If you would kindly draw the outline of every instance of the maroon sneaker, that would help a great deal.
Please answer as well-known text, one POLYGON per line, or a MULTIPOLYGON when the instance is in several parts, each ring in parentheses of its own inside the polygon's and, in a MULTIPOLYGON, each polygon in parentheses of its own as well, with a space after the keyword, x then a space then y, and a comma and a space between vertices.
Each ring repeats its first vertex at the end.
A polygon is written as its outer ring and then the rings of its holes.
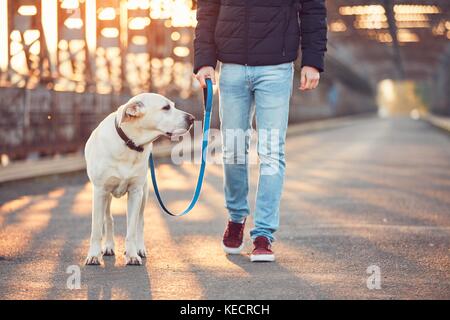
POLYGON ((254 249, 251 254, 250 258, 252 263, 253 262, 270 262, 275 261, 275 256, 272 250, 271 249, 271 244, 268 238, 267 238, 263 236, 258 236, 254 241, 254 249))
POLYGON ((245 224, 245 219, 242 223, 238 223, 229 221, 226 229, 224 233, 222 244, 223 250, 228 254, 240 254, 244 246, 243 240, 245 224))

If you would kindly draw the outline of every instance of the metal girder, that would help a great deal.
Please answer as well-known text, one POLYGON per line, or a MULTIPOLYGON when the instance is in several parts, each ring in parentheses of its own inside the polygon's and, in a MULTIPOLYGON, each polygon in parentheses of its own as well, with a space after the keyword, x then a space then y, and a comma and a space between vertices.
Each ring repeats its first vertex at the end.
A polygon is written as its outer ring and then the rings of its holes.
MULTIPOLYGON (((327 0, 329 22, 340 21, 345 22, 346 30, 342 32, 330 32, 330 40, 337 48, 344 43, 347 46, 355 48, 355 52, 359 59, 375 64, 380 64, 387 60, 393 61, 394 67, 389 69, 390 78, 416 77, 421 74, 427 78, 428 72, 417 73, 415 69, 425 70, 432 69, 439 63, 439 58, 443 53, 443 49, 449 41, 445 33, 438 34, 431 29, 446 21, 450 21, 450 0, 423 0, 419 1, 407 0, 327 0), (397 31, 397 23, 393 6, 398 5, 437 5, 440 9, 439 13, 427 15, 430 28, 405 28, 418 38, 419 42, 400 42, 397 31), (386 28, 382 29, 358 29, 355 24, 356 15, 340 15, 339 8, 343 6, 367 6, 369 5, 380 5, 384 8, 387 21, 386 28), (375 36, 383 33, 391 36, 391 42, 383 43, 375 40, 375 36), (369 35, 373 33, 373 38, 369 35)), ((377 74, 380 69, 374 68, 377 74)))
POLYGON ((389 32, 391 36, 392 40, 393 59, 394 67, 397 72, 398 78, 403 79, 405 78, 405 73, 404 69, 403 62, 400 51, 398 38, 397 34, 397 30, 393 6, 393 0, 383 0, 383 5, 386 11, 387 21, 388 19, 389 32))

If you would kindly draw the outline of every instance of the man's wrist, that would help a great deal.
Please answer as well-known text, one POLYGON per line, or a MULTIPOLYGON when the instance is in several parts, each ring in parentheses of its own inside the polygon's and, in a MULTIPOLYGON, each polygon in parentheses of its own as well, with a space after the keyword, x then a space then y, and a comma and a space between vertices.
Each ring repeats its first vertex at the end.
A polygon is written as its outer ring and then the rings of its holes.
POLYGON ((306 66, 313 67, 319 71, 319 72, 323 72, 324 70, 324 55, 320 53, 310 51, 306 50, 303 50, 302 55, 301 65, 302 67, 306 66))
POLYGON ((307 68, 311 68, 320 73, 320 71, 317 67, 308 65, 303 65, 302 68, 307 67, 307 68))
POLYGON ((215 70, 215 67, 210 65, 204 65, 206 66, 202 66, 198 69, 200 70, 204 68, 211 68, 215 70))
POLYGON ((197 74, 199 71, 200 70, 205 67, 212 67, 214 70, 216 67, 217 61, 209 61, 207 60, 200 63, 195 63, 194 72, 194 74, 197 74))

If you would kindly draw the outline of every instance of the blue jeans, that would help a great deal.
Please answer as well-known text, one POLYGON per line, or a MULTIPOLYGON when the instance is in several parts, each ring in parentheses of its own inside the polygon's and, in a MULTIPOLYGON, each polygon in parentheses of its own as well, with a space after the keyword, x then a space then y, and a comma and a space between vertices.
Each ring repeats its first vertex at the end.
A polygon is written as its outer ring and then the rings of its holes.
POLYGON ((248 198, 249 185, 248 180, 249 159, 248 155, 253 118, 255 112, 258 137, 259 179, 258 183, 254 219, 255 226, 250 233, 252 240, 261 235, 266 237, 271 241, 275 240, 273 234, 279 227, 279 205, 283 187, 285 170, 285 156, 284 151, 286 132, 288 123, 289 103, 292 91, 293 73, 293 62, 270 66, 249 66, 234 64, 222 64, 219 83, 220 97, 220 113, 224 169, 224 188, 226 205, 231 221, 242 222, 250 213, 248 198))

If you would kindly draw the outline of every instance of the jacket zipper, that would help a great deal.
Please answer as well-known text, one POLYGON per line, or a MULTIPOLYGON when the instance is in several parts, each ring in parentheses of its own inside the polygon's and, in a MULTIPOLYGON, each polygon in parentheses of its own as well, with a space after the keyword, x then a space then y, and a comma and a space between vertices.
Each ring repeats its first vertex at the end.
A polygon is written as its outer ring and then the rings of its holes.
POLYGON ((249 27, 248 14, 249 16, 248 9, 248 0, 244 0, 245 4, 245 28, 246 32, 245 37, 246 57, 245 62, 246 67, 248 65, 249 49, 248 47, 249 43, 248 39, 249 31, 249 27))
POLYGON ((285 22, 283 37, 283 48, 282 53, 283 57, 286 56, 286 40, 287 32, 289 28, 290 18, 290 14, 291 14, 290 10, 293 6, 292 1, 290 5, 290 6, 283 7, 284 10, 285 22))

